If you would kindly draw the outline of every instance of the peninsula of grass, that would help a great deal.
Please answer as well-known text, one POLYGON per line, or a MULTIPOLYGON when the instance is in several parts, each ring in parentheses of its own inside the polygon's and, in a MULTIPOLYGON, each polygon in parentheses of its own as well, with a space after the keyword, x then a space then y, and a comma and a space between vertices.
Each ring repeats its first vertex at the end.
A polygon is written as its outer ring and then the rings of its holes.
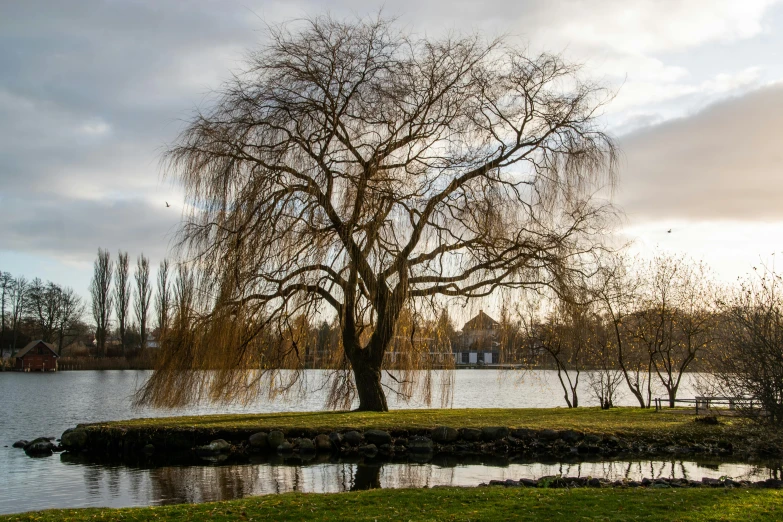
POLYGON ((86 430, 155 431, 177 431, 246 432, 254 430, 268 430, 321 432, 375 429, 390 431, 413 430, 424 430, 439 426, 448 426, 456 428, 480 428, 490 426, 502 426, 512 428, 575 430, 587 433, 642 438, 670 437, 696 439, 753 431, 754 426, 746 419, 735 417, 721 417, 717 425, 695 422, 696 417, 684 409, 664 410, 657 412, 652 409, 628 408, 615 408, 608 410, 597 408, 529 408, 525 409, 431 409, 397 410, 386 412, 304 412, 191 416, 136 419, 85 425, 86 430))
POLYGON ((230 520, 323 521, 352 520, 471 520, 600 520, 612 521, 629 520, 726 521, 783 520, 783 492, 779 490, 739 489, 581 489, 565 490, 483 487, 479 488, 448 488, 393 490, 378 490, 332 494, 311 494, 291 493, 204 504, 186 504, 143 508, 109 509, 104 508, 51 510, 0 517, 0 521, 89 521, 203 520, 226 521, 230 520))

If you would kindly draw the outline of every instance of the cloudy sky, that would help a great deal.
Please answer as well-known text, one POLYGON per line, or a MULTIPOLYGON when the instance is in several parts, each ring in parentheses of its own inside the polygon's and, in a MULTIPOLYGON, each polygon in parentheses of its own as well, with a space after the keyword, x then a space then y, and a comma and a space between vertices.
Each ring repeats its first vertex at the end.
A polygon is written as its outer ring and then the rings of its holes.
POLYGON ((783 61, 783 3, 775 0, 553 0, 414 1, 332 0, 327 2, 232 0, 215 1, 123 0, 0 0, 0 270, 58 281, 86 294, 97 248, 124 249, 134 257, 144 251, 156 264, 166 253, 180 218, 182 196, 178 189, 162 179, 159 158, 195 107, 203 107, 230 72, 240 67, 245 52, 264 41, 266 25, 328 11, 338 17, 363 16, 382 10, 416 33, 436 36, 447 31, 480 31, 490 35, 505 34, 527 44, 532 51, 555 51, 583 64, 589 75, 612 87, 618 93, 603 115, 607 129, 617 138, 623 152, 620 187, 615 198, 626 214, 621 233, 634 240, 637 251, 666 250, 684 252, 711 264, 721 279, 732 280, 783 246, 783 61))

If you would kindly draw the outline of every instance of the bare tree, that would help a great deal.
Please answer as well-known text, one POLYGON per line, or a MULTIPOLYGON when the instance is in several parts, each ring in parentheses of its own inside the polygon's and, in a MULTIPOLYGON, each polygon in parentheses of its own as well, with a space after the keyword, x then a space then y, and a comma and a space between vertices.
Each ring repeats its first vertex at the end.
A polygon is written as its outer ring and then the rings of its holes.
POLYGON ((541 316, 541 305, 530 307, 526 316, 524 328, 530 344, 539 348, 545 353, 555 366, 556 374, 564 393, 564 398, 568 408, 574 408, 579 406, 578 386, 582 373, 586 368, 589 354, 591 329, 589 307, 573 298, 569 299, 554 298, 554 309, 544 320, 541 316))
POLYGON ((142 353, 146 347, 147 339, 148 316, 152 291, 150 280, 150 276, 149 259, 142 255, 137 258, 137 264, 134 275, 135 283, 135 304, 134 308, 136 320, 138 322, 140 339, 142 353))
POLYGON ((165 258, 160 264, 157 276, 157 292, 155 297, 155 301, 157 320, 157 327, 160 335, 164 334, 168 327, 171 303, 171 291, 168 278, 169 276, 169 261, 165 258))
POLYGON ((617 350, 612 338, 611 323, 596 314, 592 319, 588 341, 589 345, 587 357, 590 370, 587 375, 590 389, 593 397, 597 399, 601 408, 606 409, 613 407, 618 390, 624 379, 624 375, 617 362, 617 350))
POLYGON ((451 36, 436 40, 403 35, 392 22, 383 19, 346 22, 320 17, 272 30, 270 43, 253 55, 246 69, 234 77, 211 109, 196 116, 167 155, 167 172, 182 182, 192 209, 181 232, 181 249, 199 275, 198 297, 205 312, 194 325, 201 330, 186 354, 164 356, 140 396, 141 402, 167 404, 200 396, 199 389, 227 389, 227 383, 204 375, 192 361, 236 366, 222 375, 232 380, 254 360, 254 344, 264 329, 285 323, 291 315, 332 313, 340 321, 342 349, 353 379, 338 374, 340 397, 358 396, 359 410, 387 410, 381 377, 384 358, 402 310, 411 303, 454 297, 468 300, 488 296, 501 287, 517 289, 539 285, 563 286, 597 247, 613 210, 603 202, 593 202, 588 196, 612 178, 616 147, 596 123, 597 111, 610 96, 556 55, 531 56, 501 40, 487 42, 478 36, 451 36), (171 380, 188 380, 193 394, 169 394, 171 380))
POLYGON ((70 330, 80 323, 84 312, 84 306, 81 299, 71 287, 61 288, 58 294, 58 301, 57 305, 58 309, 57 337, 58 341, 58 355, 60 355, 65 344, 65 340, 69 334, 74 335, 70 330))
POLYGON ((20 331, 20 324, 27 308, 27 298, 28 282, 22 275, 13 280, 11 287, 11 310, 12 334, 11 357, 15 354, 17 347, 17 342, 20 331))
POLYGON ((128 324, 129 312, 129 305, 131 293, 129 275, 129 262, 128 253, 119 251, 117 261, 115 265, 115 279, 114 302, 121 347, 124 356, 126 351, 126 332, 128 324))
POLYGON ((757 418, 778 426, 783 424, 783 279, 773 269, 764 267, 748 278, 731 294, 720 300, 724 325, 721 330, 724 349, 717 353, 712 367, 720 390, 728 396, 743 396, 755 399, 765 414, 757 418))
POLYGON ((101 355, 106 356, 107 352, 106 340, 111 318, 111 311, 113 307, 113 297, 111 291, 111 286, 113 270, 113 264, 110 259, 110 253, 99 248, 97 258, 94 264, 94 273, 90 288, 92 303, 92 312, 96 327, 96 339, 98 351, 101 355))
POLYGON ((649 264, 643 274, 643 284, 637 311, 631 321, 634 339, 646 348, 652 359, 654 371, 667 392, 670 407, 674 407, 677 393, 683 376, 699 354, 709 348, 715 341, 715 315, 709 308, 715 297, 706 268, 703 264, 693 264, 683 257, 658 255, 649 264))
POLYGON ((28 287, 27 310, 29 314, 35 322, 37 329, 36 336, 47 342, 54 342, 58 329, 61 311, 60 307, 62 292, 62 288, 51 282, 44 283, 40 278, 34 278, 28 287))
POLYGON ((629 389, 638 402, 641 408, 649 408, 652 400, 652 387, 653 355, 633 341, 635 314, 641 283, 637 274, 631 272, 633 263, 623 255, 612 258, 603 260, 601 269, 594 277, 593 293, 602 313, 606 319, 613 341, 617 363, 629 389))
POLYGON ((14 280, 12 275, 8 272, 0 271, 0 320, 1 324, 0 331, 0 358, 4 357, 3 356, 6 343, 6 313, 7 305, 9 304, 14 280))

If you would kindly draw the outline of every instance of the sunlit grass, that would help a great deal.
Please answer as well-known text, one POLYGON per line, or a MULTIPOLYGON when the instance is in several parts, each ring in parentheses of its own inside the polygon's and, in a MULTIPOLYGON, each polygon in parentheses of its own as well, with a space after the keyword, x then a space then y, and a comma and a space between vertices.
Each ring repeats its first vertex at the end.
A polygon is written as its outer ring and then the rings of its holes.
POLYGON ((717 426, 694 422, 695 417, 682 410, 656 412, 650 409, 630 408, 617 408, 606 410, 595 408, 551 408, 547 409, 460 409, 398 410, 384 413, 362 412, 317 412, 192 416, 127 420, 91 425, 95 428, 168 429, 213 429, 228 430, 267 429, 306 429, 316 431, 325 431, 339 429, 423 429, 441 425, 460 427, 502 426, 537 429, 572 429, 601 434, 632 435, 636 437, 657 436, 664 434, 699 437, 743 430, 750 427, 749 422, 741 418, 723 417, 717 426))
POLYGON ((449 488, 394 490, 377 490, 336 494, 308 494, 292 493, 205 504, 190 504, 144 508, 112 509, 77 509, 55 510, 0 517, 0 520, 17 521, 77 521, 208 520, 225 521, 229 520, 324 521, 349 520, 593 520, 669 520, 692 521, 717 520, 726 521, 783 520, 783 492, 775 490, 733 489, 689 489, 653 490, 647 489, 585 489, 563 490, 503 488, 488 488, 449 488))

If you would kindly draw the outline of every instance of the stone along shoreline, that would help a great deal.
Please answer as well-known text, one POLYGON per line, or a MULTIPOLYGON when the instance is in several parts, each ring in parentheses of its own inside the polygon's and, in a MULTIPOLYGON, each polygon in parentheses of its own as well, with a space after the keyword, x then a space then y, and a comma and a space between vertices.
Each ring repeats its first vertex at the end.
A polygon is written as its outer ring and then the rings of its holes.
POLYGON ((492 410, 491 414, 481 410, 409 410, 379 414, 351 413, 280 414, 191 418, 145 419, 120 422, 82 425, 66 431, 62 436, 61 447, 69 452, 94 459, 118 459, 131 462, 152 458, 183 462, 245 460, 256 455, 279 456, 307 461, 317 457, 361 460, 426 462, 438 456, 462 459, 495 458, 507 461, 563 461, 637 459, 651 457, 730 458, 743 461, 780 457, 780 445, 743 419, 718 420, 714 417, 697 417, 674 413, 629 410, 605 414, 599 410, 584 413, 559 410, 492 410), (515 421, 509 425, 489 424, 498 420, 515 421), (554 427, 540 427, 548 422, 554 427))

